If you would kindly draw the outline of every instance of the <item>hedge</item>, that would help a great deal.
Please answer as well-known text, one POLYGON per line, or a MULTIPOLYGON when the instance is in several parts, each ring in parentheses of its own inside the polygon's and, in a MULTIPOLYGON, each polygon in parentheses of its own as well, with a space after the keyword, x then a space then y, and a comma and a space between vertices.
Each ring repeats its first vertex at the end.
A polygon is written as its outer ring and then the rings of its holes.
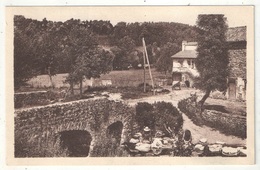
POLYGON ((233 135, 241 138, 245 138, 247 137, 246 132, 247 130, 246 117, 242 116, 234 116, 227 113, 224 113, 219 111, 206 109, 201 110, 192 99, 191 97, 179 101, 178 106, 181 112, 185 113, 188 117, 188 118, 192 120, 194 124, 198 125, 202 125, 203 124, 216 129, 228 135, 233 135))

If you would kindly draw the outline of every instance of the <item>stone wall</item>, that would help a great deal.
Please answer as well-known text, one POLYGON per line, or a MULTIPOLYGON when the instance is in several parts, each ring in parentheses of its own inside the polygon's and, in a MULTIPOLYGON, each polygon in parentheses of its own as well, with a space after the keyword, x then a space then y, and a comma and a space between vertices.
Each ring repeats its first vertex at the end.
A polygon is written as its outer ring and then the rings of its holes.
POLYGON ((242 116, 229 114, 213 110, 209 110, 205 109, 202 112, 201 110, 197 105, 195 101, 191 98, 193 97, 189 97, 189 98, 181 100, 178 104, 178 108, 192 120, 195 124, 199 125, 204 124, 208 126, 216 129, 226 134, 230 135, 234 135, 242 138, 246 138, 247 126, 247 124, 246 117, 242 116))
POLYGON ((27 92, 15 93, 14 96, 14 107, 16 108, 25 107, 31 105, 35 105, 36 103, 36 105, 40 103, 45 103, 47 100, 47 91, 35 91, 33 92, 27 92))
POLYGON ((230 72, 230 77, 237 77, 246 78, 246 49, 238 49, 236 50, 230 50, 228 51, 229 55, 230 65, 229 64, 230 72))
POLYGON ((208 125, 212 127, 220 127, 219 131, 225 131, 225 133, 234 135, 239 136, 243 138, 246 138, 247 126, 246 117, 243 116, 233 115, 228 114, 213 110, 206 110, 206 109, 202 112, 201 116, 207 126, 208 125))
POLYGON ((117 102, 102 98, 97 100, 92 99, 76 101, 66 103, 56 104, 26 109, 15 110, 15 157, 43 157, 66 156, 59 144, 59 140, 60 132, 78 130, 88 131, 91 135, 92 139, 89 156, 90 156, 97 141, 102 141, 106 135, 107 127, 113 123, 119 121, 123 123, 123 128, 121 138, 121 143, 127 140, 130 135, 132 126, 132 117, 134 110, 128 106, 120 102, 117 102))

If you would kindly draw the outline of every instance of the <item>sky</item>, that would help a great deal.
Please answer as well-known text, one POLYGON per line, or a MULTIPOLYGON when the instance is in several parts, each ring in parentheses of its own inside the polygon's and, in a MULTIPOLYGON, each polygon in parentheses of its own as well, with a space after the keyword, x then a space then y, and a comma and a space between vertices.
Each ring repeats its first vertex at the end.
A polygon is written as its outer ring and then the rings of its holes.
POLYGON ((14 14, 19 15, 24 15, 25 17, 30 18, 41 20, 46 17, 47 20, 58 21, 65 21, 72 18, 76 19, 87 20, 110 20, 113 25, 121 21, 128 22, 158 22, 162 21, 169 22, 177 22, 192 25, 196 25, 197 16, 200 14, 224 14, 227 18, 228 24, 230 27, 243 26, 248 26, 248 17, 252 7, 240 6, 174 6, 159 6, 155 7, 139 6, 130 6, 126 7, 118 6, 113 7, 18 7, 12 9, 14 14))

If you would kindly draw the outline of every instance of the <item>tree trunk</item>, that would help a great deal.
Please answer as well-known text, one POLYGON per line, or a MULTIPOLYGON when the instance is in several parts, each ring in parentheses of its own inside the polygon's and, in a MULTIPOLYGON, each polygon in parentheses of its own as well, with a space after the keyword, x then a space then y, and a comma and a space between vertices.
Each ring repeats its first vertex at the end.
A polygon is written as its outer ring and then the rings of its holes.
POLYGON ((82 97, 82 82, 83 80, 81 78, 80 83, 80 97, 82 97))
POLYGON ((52 89, 54 89, 54 85, 51 73, 50 69, 51 71, 51 67, 48 67, 48 75, 50 79, 52 89))
POLYGON ((200 105, 201 109, 204 104, 207 98, 209 97, 211 90, 207 89, 209 90, 206 90, 206 92, 202 99, 197 103, 200 105))
POLYGON ((74 85, 72 81, 70 84, 71 95, 74 95, 74 85))

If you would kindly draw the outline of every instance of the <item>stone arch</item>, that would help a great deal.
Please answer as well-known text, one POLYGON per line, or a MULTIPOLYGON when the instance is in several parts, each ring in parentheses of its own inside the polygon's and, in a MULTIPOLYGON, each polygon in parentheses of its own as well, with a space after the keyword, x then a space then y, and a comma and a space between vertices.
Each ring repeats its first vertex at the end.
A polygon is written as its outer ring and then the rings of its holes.
POLYGON ((108 126, 106 132, 106 136, 113 141, 118 145, 120 144, 123 130, 123 123, 121 121, 117 121, 113 123, 108 126))
POLYGON ((60 148, 62 149, 66 152, 66 156, 71 157, 88 157, 91 149, 91 143, 93 139, 91 135, 88 131, 84 130, 67 130, 69 131, 65 131, 59 132, 60 136, 59 134, 60 148))

